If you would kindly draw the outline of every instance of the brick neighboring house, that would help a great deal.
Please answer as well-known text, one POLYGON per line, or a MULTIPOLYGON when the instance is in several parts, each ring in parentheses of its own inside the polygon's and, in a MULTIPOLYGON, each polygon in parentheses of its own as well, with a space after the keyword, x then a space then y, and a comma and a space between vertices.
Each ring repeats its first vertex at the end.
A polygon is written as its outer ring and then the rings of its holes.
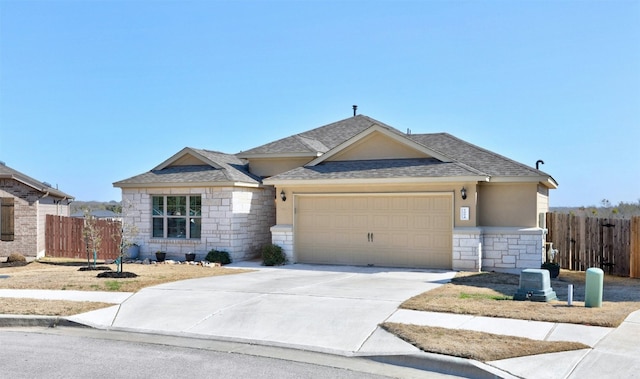
POLYGON ((64 216, 70 216, 70 204, 75 198, 48 185, 7 166, 3 162, 0 166, 0 260, 4 261, 11 253, 18 253, 24 255, 28 260, 45 256, 45 237, 46 215, 50 214, 64 216))
POLYGON ((187 251, 203 253, 212 248, 228 250, 234 260, 251 259, 262 244, 273 243, 281 245, 291 262, 330 264, 364 265, 517 272, 525 268, 539 268, 543 258, 546 229, 543 214, 549 210, 549 191, 559 186, 549 174, 459 139, 446 133, 408 134, 362 114, 355 116, 271 142, 234 155, 190 148, 186 148, 149 172, 115 183, 122 191, 124 221, 138 226, 141 253, 151 257, 154 250, 163 250, 180 260, 187 251))

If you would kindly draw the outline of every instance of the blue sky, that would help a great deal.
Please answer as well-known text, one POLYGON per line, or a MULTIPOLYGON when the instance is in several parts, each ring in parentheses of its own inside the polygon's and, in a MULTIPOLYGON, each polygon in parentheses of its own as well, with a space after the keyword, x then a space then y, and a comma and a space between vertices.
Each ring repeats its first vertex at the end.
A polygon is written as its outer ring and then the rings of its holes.
POLYGON ((419 133, 445 132, 533 167, 539 158, 546 162, 540 168, 553 176, 561 186, 551 193, 551 206, 595 205, 605 198, 614 203, 640 201, 640 1, 134 1, 0 1, 0 159, 12 168, 53 185, 81 200, 120 200, 120 192, 111 183, 149 170, 186 146, 233 153, 351 116, 353 104, 359 104, 359 112, 401 129, 419 133))

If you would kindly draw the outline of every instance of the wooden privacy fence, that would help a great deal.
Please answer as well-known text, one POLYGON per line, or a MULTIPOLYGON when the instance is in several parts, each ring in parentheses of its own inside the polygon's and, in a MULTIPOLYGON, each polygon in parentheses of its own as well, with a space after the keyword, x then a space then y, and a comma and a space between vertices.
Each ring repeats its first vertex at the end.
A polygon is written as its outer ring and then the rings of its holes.
MULTIPOLYGON (((46 219, 45 240, 46 256, 52 257, 83 258, 87 258, 87 252, 83 234, 84 222, 84 218, 75 218, 51 215, 47 215, 46 219)), ((118 257, 121 234, 121 223, 117 221, 96 220, 96 228, 100 231, 101 243, 97 256, 99 260, 114 259, 118 257)), ((93 252, 90 252, 91 258, 93 258, 93 252)))
POLYGON ((591 267, 600 267, 607 273, 621 276, 640 277, 640 216, 629 219, 598 218, 570 215, 572 214, 547 213, 546 218, 548 232, 547 241, 553 243, 554 248, 558 249, 559 253, 556 259, 563 269, 583 271, 591 267))

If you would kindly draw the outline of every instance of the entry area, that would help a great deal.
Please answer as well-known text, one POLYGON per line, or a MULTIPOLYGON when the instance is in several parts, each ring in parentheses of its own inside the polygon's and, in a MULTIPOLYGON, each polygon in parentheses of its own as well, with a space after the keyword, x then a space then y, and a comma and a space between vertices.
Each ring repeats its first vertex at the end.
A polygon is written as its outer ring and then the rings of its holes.
POLYGON ((297 261, 303 263, 385 266, 392 267, 415 267, 451 269, 452 261, 453 201, 451 194, 411 193, 413 194, 367 194, 295 195, 294 246, 297 261))

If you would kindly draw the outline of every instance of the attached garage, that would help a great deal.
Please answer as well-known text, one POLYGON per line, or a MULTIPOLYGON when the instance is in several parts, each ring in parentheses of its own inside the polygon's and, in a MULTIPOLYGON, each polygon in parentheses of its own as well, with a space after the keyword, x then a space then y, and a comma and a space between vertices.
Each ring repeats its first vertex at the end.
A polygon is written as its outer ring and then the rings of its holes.
POLYGON ((452 269, 453 199, 451 193, 366 194, 355 193, 351 194, 301 194, 295 196, 294 229, 294 249, 296 253, 296 261, 307 263, 361 265, 404 267, 420 267, 452 269))

